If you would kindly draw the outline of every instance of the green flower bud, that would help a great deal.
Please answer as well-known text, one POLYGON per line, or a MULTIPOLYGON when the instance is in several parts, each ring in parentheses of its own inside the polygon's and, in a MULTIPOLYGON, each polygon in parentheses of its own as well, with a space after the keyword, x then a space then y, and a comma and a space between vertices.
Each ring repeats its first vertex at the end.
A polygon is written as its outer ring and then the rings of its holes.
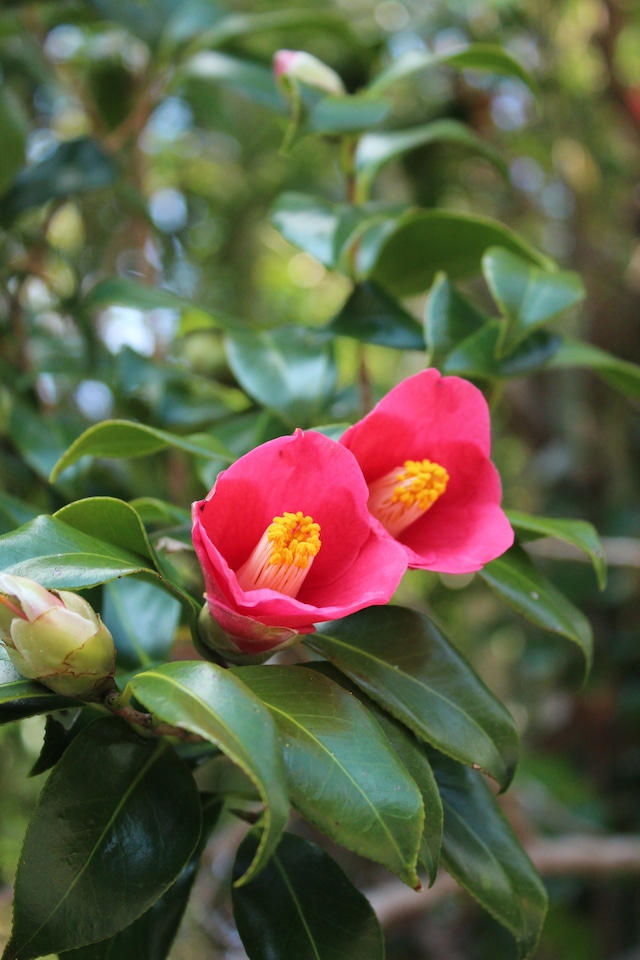
POLYGON ((276 52, 273 59, 273 68, 276 79, 284 84, 301 82, 312 88, 330 95, 340 96, 346 93, 342 79, 334 70, 316 57, 304 51, 296 51, 281 49, 276 52))
POLYGON ((48 591, 31 579, 0 573, 0 637, 14 666, 26 678, 36 680, 62 695, 89 700, 99 699, 113 684, 115 665, 115 649, 112 636, 92 607, 80 595, 67 591, 48 591))

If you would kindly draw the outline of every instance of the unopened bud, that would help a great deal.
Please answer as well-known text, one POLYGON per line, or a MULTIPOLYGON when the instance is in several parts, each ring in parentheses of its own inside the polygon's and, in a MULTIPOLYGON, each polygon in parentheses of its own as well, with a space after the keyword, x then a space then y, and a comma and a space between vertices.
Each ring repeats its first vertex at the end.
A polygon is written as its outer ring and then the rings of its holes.
POLYGON ((304 51, 295 51, 283 49, 276 52, 273 59, 273 68, 276 79, 287 81, 291 83, 301 82, 308 86, 331 95, 340 96, 344 95, 346 91, 342 80, 336 72, 316 57, 304 51))
POLYGON ((77 594, 67 591, 48 591, 32 579, 0 573, 0 637, 14 666, 26 678, 36 680, 61 695, 90 700, 98 699, 112 685, 115 666, 115 649, 112 636, 92 607, 77 594))

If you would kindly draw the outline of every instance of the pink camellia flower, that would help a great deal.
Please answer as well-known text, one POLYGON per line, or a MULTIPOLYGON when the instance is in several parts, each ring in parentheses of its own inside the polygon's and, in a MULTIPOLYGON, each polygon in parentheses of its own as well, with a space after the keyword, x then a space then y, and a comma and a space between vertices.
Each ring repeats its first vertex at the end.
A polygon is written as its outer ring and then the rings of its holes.
POLYGON ((498 472, 490 460, 490 418, 487 404, 480 390, 464 379, 454 376, 442 377, 437 369, 427 369, 405 380, 389 392, 367 416, 346 431, 340 442, 356 456, 369 489, 369 509, 385 528, 406 550, 409 567, 455 574, 476 571, 509 548, 514 538, 512 529, 500 506, 501 486, 498 472))
POLYGON ((260 654, 291 642, 299 634, 314 631, 313 623, 339 618, 370 605, 387 603, 408 566, 404 550, 389 537, 367 508, 368 490, 355 457, 343 446, 319 433, 296 431, 293 436, 278 438, 253 449, 221 474, 206 499, 193 504, 193 543, 204 575, 208 612, 241 654, 260 654))

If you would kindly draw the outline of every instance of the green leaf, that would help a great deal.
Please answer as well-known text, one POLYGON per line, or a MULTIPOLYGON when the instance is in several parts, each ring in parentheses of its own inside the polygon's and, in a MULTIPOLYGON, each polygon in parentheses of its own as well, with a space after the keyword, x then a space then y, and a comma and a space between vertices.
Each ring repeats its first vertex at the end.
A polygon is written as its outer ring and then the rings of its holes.
POLYGON ((478 772, 459 765, 445 757, 434 754, 430 757, 444 806, 444 830, 441 860, 453 877, 500 923, 515 937, 520 959, 533 957, 544 921, 547 905, 546 890, 535 869, 503 814, 487 784, 478 772))
POLYGON ((280 731, 291 800, 300 813, 337 843, 385 866, 412 887, 419 887, 416 864, 423 827, 424 813, 420 793, 374 720, 354 696, 318 672, 295 666, 238 667, 234 672, 269 708, 280 731))
POLYGON ((166 960, 182 919, 201 860, 203 852, 212 830, 216 824, 222 808, 222 803, 207 799, 203 807, 203 828, 193 856, 173 885, 154 903, 152 907, 132 924, 111 938, 89 946, 60 954, 60 960, 138 960, 166 960))
POLYGON ((602 546, 596 530, 593 525, 585 521, 568 519, 539 517, 517 511, 509 510, 507 514, 509 520, 516 532, 521 535, 520 539, 534 539, 538 537, 552 537, 572 545, 589 557, 593 565, 600 589, 605 589, 607 576, 606 559, 602 546))
POLYGON ((39 514, 40 511, 31 504, 12 496, 4 491, 0 491, 0 533, 9 532, 16 528, 15 527, 27 522, 39 514))
POLYGON ((479 574, 500 597, 527 620, 544 630, 564 636, 578 645, 584 655, 587 673, 591 665, 593 641, 591 626, 583 613, 540 572, 522 548, 516 544, 502 556, 486 565, 479 574))
POLYGON ((382 122, 390 112, 391 106, 390 102, 379 99, 374 99, 364 94, 359 95, 335 96, 322 97, 311 110, 306 121, 308 128, 315 133, 342 135, 359 133, 382 122))
POLYGON ((504 788, 510 783, 517 757, 518 735, 512 718, 501 702, 496 699, 461 655, 455 650, 427 617, 407 608, 390 606, 365 609, 344 619, 321 627, 319 633, 305 638, 305 643, 320 653, 350 678, 374 700, 421 738, 461 762, 476 765, 486 771, 504 788))
POLYGON ((57 198, 64 198, 103 187, 113 183, 116 178, 116 169, 112 160, 95 141, 86 138, 61 142, 44 160, 23 169, 0 199, 0 222, 8 224, 27 209, 57 198))
POLYGON ((192 776, 167 741, 141 738, 124 723, 114 718, 101 718, 83 730, 69 746, 47 781, 26 834, 16 879, 13 930, 2 960, 26 960, 79 947, 114 935, 146 911, 174 882, 188 862, 199 839, 201 817, 199 796, 192 776), (98 903, 108 904, 108 909, 96 909, 98 903))
POLYGON ((392 160, 414 149, 435 142, 447 142, 473 151, 483 156, 496 166, 506 180, 509 174, 507 164, 498 152, 474 133, 467 125, 452 119, 443 119, 406 130, 367 133, 359 140, 355 161, 359 193, 363 196, 368 196, 374 179, 382 168, 392 160))
POLYGON ((146 708, 167 723, 186 729, 212 742, 248 776, 257 788, 265 805, 262 839, 255 856, 242 881, 246 882, 264 866, 276 847, 288 818, 289 807, 282 756, 275 726, 267 709, 233 674, 210 663, 196 662, 166 664, 135 676, 127 687, 146 708))
POLYGON ((404 308, 380 287, 370 281, 356 285, 348 299, 339 312, 324 329, 333 335, 346 336, 368 343, 404 350, 424 350, 425 346, 419 324, 404 308))
MULTIPOLYGON (((354 960, 384 960, 384 940, 376 917, 366 898, 352 885, 338 865, 318 846, 291 834, 285 834, 278 849, 265 869, 251 884, 233 890, 233 908, 238 931, 250 960, 354 960)), ((234 870, 236 876, 242 875, 254 855, 257 841, 251 832, 239 847, 234 870)))
POLYGON ((130 501, 130 505, 135 510, 141 521, 145 524, 153 525, 158 524, 173 527, 177 526, 190 525, 190 511, 184 508, 153 497, 139 497, 130 501))
POLYGON ((489 318, 484 314, 470 301, 459 293, 444 273, 438 273, 428 296, 425 313, 425 338, 430 356, 430 363, 438 368, 456 346, 465 342, 485 325, 489 318))
POLYGON ((585 368, 592 371, 607 383, 625 395, 640 401, 640 365, 619 359, 595 346, 581 341, 568 338, 563 338, 560 346, 546 367, 550 369, 559 368, 585 368))
POLYGON ((453 348, 442 362, 440 368, 443 373, 483 379, 491 381, 511 378, 528 374, 536 370, 545 368, 560 346, 561 340, 557 335, 541 330, 535 331, 516 347, 512 353, 502 359, 497 356, 503 323, 498 320, 490 320, 483 327, 453 348))
POLYGON ((0 88, 0 140, 2 144, 2 150, 0 154, 0 194, 7 188, 24 161, 27 126, 26 120, 17 103, 6 88, 0 88))
POLYGON ((535 81, 528 72, 524 70, 517 60, 500 47, 488 44, 476 43, 457 50, 436 54, 419 51, 411 51, 402 56, 387 69, 380 74, 368 88, 368 93, 378 95, 396 82, 435 66, 445 64, 463 69, 476 69, 519 79, 535 93, 536 87, 535 81))
POLYGON ((419 859, 433 884, 436 878, 442 838, 443 818, 442 804, 435 779, 421 743, 410 730, 382 709, 344 675, 331 664, 324 661, 316 661, 305 666, 309 669, 319 672, 342 686, 357 697, 380 725, 404 767, 418 788, 422 797, 425 814, 424 829, 420 846, 419 859))
POLYGON ((136 578, 127 578, 107 583, 104 588, 102 612, 102 618, 113 636, 118 655, 118 666, 123 669, 148 666, 155 661, 167 659, 173 645, 182 607, 178 600, 156 585, 136 578))
POLYGON ((280 195, 272 210, 271 219, 273 224, 288 241, 313 256, 325 266, 331 269, 336 266, 335 236, 340 222, 341 207, 313 196, 290 192, 280 195))
POLYGON ((274 330, 258 332, 240 331, 226 336, 226 353, 232 372, 246 392, 262 405, 282 416, 292 427, 307 426, 327 402, 335 387, 336 371, 331 344, 316 332, 300 327, 280 327, 274 330))
POLYGON ((393 295, 401 297, 421 292, 428 289, 438 271, 445 271, 453 279, 474 274, 479 270, 482 256, 490 246, 501 246, 539 266, 546 266, 549 262, 506 226, 488 218, 462 214, 442 210, 411 211, 399 219, 380 247, 369 278, 380 284, 393 295))
POLYGON ((170 447, 211 459, 218 459, 226 463, 232 462, 232 457, 223 445, 212 436, 200 434, 185 437, 169 433, 137 422, 122 420, 106 420, 91 427, 78 437, 60 458, 51 471, 50 482, 54 483, 61 473, 84 456, 114 458, 133 458, 149 455, 170 447))
POLYGON ((210 47, 223 45, 239 38, 254 34, 264 35, 266 32, 307 28, 316 31, 323 28, 349 36, 349 28, 343 16, 333 10, 312 10, 300 8, 298 9, 280 9, 257 13, 242 13, 224 17, 209 31, 204 32, 197 41, 197 45, 210 47))
POLYGON ((274 111, 284 112, 286 105, 284 97, 276 85, 272 70, 265 66, 248 60, 217 51, 201 50, 189 59, 178 71, 177 78, 193 79, 201 82, 220 84, 274 111))
POLYGON ((92 497, 70 503, 56 512, 54 518, 79 531, 102 541, 135 553, 153 561, 154 554, 141 521, 133 507, 124 501, 110 497, 92 497))
POLYGON ((482 259, 483 272, 489 288, 505 319, 498 350, 500 356, 507 354, 534 330, 557 317, 585 298, 585 291, 581 280, 576 273, 554 269, 543 269, 500 247, 487 250, 482 259))
POLYGON ((109 277, 95 284, 89 291, 82 302, 85 309, 101 309, 113 304, 123 305, 145 311, 151 311, 159 308, 176 310, 181 313, 195 313, 203 319, 194 328, 223 326, 220 320, 216 317, 178 296, 169 290, 148 285, 126 277, 109 277))
POLYGON ((78 707, 77 701, 55 694, 43 685, 23 678, 6 657, 4 648, 0 643, 0 725, 19 720, 31 716, 47 713, 61 709, 78 707))

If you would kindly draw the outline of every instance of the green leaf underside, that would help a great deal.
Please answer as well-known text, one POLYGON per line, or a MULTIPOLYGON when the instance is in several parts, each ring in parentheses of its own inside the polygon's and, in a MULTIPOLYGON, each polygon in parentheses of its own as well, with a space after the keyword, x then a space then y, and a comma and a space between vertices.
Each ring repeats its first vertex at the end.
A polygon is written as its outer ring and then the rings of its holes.
POLYGON ((419 886, 416 864, 423 827, 424 814, 420 793, 375 722, 356 698, 326 677, 298 666, 240 667, 235 673, 269 708, 280 731, 291 799, 299 812, 337 843, 385 866, 413 888, 419 886))
POLYGON ((462 766, 445 757, 429 754, 444 806, 444 830, 442 850, 442 863, 461 886, 465 888, 486 910, 514 936, 521 959, 533 957, 543 925, 547 904, 546 892, 542 882, 484 779, 478 772, 462 766))
MULTIPOLYGON (((250 960, 380 960, 384 960, 384 942, 378 921, 368 901, 349 881, 339 866, 319 847, 297 836, 285 834, 278 849, 263 872, 247 886, 233 888, 233 907, 238 930, 250 960)), ((241 876, 254 855, 257 839, 250 833, 238 850, 234 873, 241 876)))
POLYGON ((582 300, 585 295, 584 287, 578 275, 572 272, 553 269, 542 269, 505 249, 498 247, 487 250, 482 259, 483 272, 488 285, 505 319, 499 345, 499 352, 502 357, 511 352, 513 348, 538 327, 549 322, 582 300))
POLYGON ((605 589, 607 576, 606 558, 596 530, 588 521, 559 518, 550 518, 534 516, 519 511, 507 510, 507 516, 514 529, 526 539, 528 535, 534 537, 552 537, 571 545, 588 556, 592 563, 595 571, 600 589, 605 589))
POLYGON ((479 574, 499 596, 528 621, 548 632, 560 634, 577 644, 585 659, 585 671, 589 672, 593 650, 593 638, 590 624, 582 612, 540 571, 522 548, 517 544, 499 558, 486 565, 479 574))
POLYGON ((365 282, 357 285, 339 312, 326 328, 330 333, 354 338, 363 342, 404 350, 425 350, 425 345, 419 323, 404 308, 380 287, 373 283, 365 282))
POLYGON ((191 859, 173 885, 140 917, 132 924, 111 938, 92 945, 60 954, 60 960, 165 960, 168 954, 178 929, 186 907, 205 846, 221 812, 222 803, 208 800, 203 807, 203 828, 200 839, 191 859))
POLYGON ((412 211, 399 219, 380 247, 368 278, 378 283, 394 296, 402 297, 422 292, 430 287, 437 273, 442 270, 454 279, 479 272, 482 256, 489 247, 500 246, 535 264, 546 267, 549 261, 503 224, 485 217, 466 215, 444 210, 412 211))
POLYGON ((342 673, 325 660, 306 664, 306 668, 318 672, 339 684, 359 699, 379 724, 404 767, 418 788, 421 794, 425 813, 423 834, 420 845, 419 860, 429 876, 430 884, 436 880, 442 837, 443 817, 442 804, 434 776, 421 744, 412 732, 405 726, 380 707, 342 673))
POLYGON ((225 447, 212 437, 199 434, 194 437, 176 435, 132 421, 120 420, 102 421, 91 427, 76 439, 54 466, 50 476, 50 482, 55 482, 62 472, 85 456, 108 458, 135 458, 152 454, 171 447, 204 457, 218 459, 228 463, 233 459, 225 447))
POLYGON ((41 684, 23 678, 8 660, 2 644, 0 644, 0 725, 28 717, 61 709, 77 707, 77 702, 71 698, 64 697, 54 693, 41 684))
POLYGON ((247 775, 259 792, 265 806, 262 838, 254 859, 243 882, 262 869, 277 845, 288 818, 289 807, 284 768, 275 726, 267 709, 233 674, 213 664, 200 662, 168 663, 135 676, 127 687, 147 709, 162 720, 203 737, 213 743, 247 775))
POLYGON ((407 608, 390 606, 381 608, 370 608, 323 627, 304 641, 348 676, 374 700, 421 738, 461 762, 476 765, 487 772, 505 789, 511 779, 517 758, 518 736, 513 719, 501 702, 496 699, 461 655, 455 650, 427 617, 407 608))
POLYGON ((192 776, 167 741, 142 739, 116 718, 101 718, 84 729, 72 742, 47 780, 26 835, 16 878, 13 931, 2 960, 26 960, 83 946, 113 936, 147 910, 179 876, 192 854, 200 834, 200 801, 192 776), (95 910, 96 900, 110 904, 108 910, 95 910))

